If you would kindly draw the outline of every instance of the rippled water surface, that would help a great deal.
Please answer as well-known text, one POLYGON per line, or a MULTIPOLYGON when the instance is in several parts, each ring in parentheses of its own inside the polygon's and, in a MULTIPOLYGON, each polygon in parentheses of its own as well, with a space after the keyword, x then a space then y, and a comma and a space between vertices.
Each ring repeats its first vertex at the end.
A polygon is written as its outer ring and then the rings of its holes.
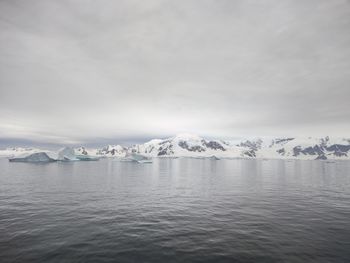
POLYGON ((350 162, 253 160, 160 159, 151 164, 142 164, 105 159, 98 162, 87 162, 39 164, 11 163, 4 159, 0 159, 0 262, 7 262, 300 262, 350 262, 350 162))

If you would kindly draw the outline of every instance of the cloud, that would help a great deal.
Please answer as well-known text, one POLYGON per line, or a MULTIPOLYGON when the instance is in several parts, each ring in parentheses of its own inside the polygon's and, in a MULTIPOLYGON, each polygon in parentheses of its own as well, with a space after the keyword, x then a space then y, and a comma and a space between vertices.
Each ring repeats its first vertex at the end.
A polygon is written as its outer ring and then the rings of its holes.
POLYGON ((113 138, 124 140, 143 137, 162 137, 181 132, 193 132, 212 137, 311 135, 349 136, 350 130, 350 113, 348 103, 350 96, 350 5, 348 1, 244 1, 54 1, 4 1, 0 2, 0 136, 6 138, 31 139, 46 142, 62 143, 92 141, 96 139, 113 138))

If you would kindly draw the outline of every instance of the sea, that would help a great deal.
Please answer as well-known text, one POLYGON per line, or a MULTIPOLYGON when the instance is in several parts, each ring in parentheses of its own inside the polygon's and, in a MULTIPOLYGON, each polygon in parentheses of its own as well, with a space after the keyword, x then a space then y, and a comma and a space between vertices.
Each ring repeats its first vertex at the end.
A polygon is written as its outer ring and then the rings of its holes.
POLYGON ((0 162, 0 262, 215 262, 350 262, 350 161, 322 161, 234 159, 159 158, 150 163, 122 162, 117 159, 104 159, 88 162, 59 162, 43 164, 13 163, 3 158, 0 162))

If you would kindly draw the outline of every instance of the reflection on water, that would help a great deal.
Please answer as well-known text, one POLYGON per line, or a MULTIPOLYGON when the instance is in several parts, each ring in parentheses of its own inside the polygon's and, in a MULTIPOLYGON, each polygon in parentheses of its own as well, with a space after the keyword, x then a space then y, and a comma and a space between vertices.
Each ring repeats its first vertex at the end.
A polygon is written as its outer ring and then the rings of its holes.
POLYGON ((347 262, 350 256, 350 162, 259 160, 212 160, 179 158, 175 159, 159 159, 150 164, 141 164, 107 159, 95 162, 58 163, 42 164, 9 163, 6 159, 0 160, 0 262, 77 262, 115 261, 120 262, 233 262, 329 262, 347 262))

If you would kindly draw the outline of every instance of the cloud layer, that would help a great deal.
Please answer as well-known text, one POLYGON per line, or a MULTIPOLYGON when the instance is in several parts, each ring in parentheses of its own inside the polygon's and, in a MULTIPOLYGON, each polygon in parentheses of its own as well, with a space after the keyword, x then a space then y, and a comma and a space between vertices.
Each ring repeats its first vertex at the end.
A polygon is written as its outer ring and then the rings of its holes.
POLYGON ((0 137, 60 143, 72 143, 113 138, 160 137, 182 132, 191 132, 206 136, 229 138, 244 136, 278 136, 289 135, 306 136, 313 135, 350 136, 350 112, 349 108, 350 90, 350 2, 337 0, 279 1, 219 0, 205 1, 44 1, 0 1, 0 137))

